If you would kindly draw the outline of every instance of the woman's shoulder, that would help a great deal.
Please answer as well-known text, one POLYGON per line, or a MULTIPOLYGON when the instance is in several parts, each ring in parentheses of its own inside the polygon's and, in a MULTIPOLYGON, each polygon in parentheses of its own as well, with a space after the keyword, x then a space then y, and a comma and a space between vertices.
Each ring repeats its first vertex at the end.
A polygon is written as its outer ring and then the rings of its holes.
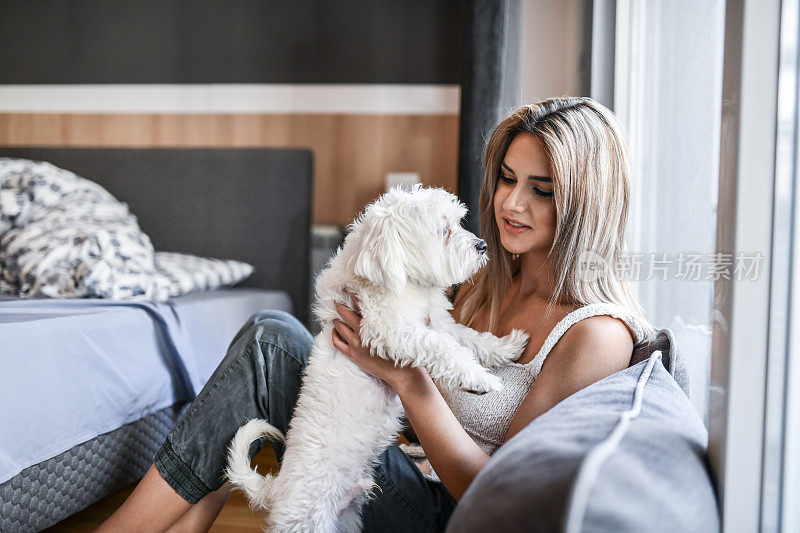
POLYGON ((603 360, 615 366, 629 361, 639 334, 634 319, 620 306, 595 305, 579 308, 566 317, 566 327, 548 357, 569 357, 577 360, 588 359, 598 361, 603 360))
POLYGON ((624 320, 615 316, 604 314, 599 314, 586 317, 577 322, 565 333, 564 337, 570 336, 577 343, 582 346, 595 347, 599 344, 610 343, 632 347, 635 343, 635 334, 624 320))
POLYGON ((630 339, 635 344, 641 340, 645 335, 644 329, 636 314, 620 304, 603 302, 585 305, 577 308, 566 316, 561 325, 564 332, 572 331, 571 336, 579 337, 587 339, 598 336, 603 337, 609 335, 630 339))

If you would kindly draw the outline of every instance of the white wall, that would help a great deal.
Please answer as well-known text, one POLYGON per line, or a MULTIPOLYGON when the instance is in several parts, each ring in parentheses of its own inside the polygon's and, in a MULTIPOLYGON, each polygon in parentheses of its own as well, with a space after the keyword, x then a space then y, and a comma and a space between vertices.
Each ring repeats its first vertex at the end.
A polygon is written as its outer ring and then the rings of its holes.
POLYGON ((551 96, 588 96, 588 55, 583 55, 591 35, 585 30, 587 19, 590 15, 589 3, 585 0, 524 0, 523 9, 521 64, 522 62, 522 102, 528 102, 551 96))

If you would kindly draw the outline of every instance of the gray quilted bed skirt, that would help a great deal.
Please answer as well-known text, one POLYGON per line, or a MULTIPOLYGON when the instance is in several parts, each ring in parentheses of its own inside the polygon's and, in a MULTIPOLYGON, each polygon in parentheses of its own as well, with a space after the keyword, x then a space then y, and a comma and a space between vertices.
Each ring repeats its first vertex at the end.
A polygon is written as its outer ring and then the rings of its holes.
POLYGON ((185 403, 167 408, 74 447, 53 458, 25 469, 13 478, 0 485, 0 530, 4 533, 38 531, 53 525, 108 495, 138 480, 151 464, 156 450, 189 404, 185 403))

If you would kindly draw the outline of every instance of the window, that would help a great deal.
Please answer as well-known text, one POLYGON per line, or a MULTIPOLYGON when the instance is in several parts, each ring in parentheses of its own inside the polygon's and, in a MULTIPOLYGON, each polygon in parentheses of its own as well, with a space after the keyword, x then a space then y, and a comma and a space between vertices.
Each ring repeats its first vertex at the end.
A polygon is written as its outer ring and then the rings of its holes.
POLYGON ((724 8, 723 0, 698 2, 620 1, 616 5, 614 110, 629 132, 631 148, 636 159, 636 175, 629 229, 629 276, 637 282, 640 299, 654 326, 671 329, 690 367, 690 398, 706 423, 711 355, 711 336, 714 277, 733 270, 734 265, 722 265, 715 255, 715 238, 720 126, 724 8))
POLYGON ((718 486, 724 531, 800 531, 800 426, 800 242, 800 201, 798 197, 798 158, 800 154, 798 103, 798 41, 800 0, 709 0, 702 2, 678 1, 594 0, 594 9, 614 10, 614 40, 610 47, 605 39, 593 37, 593 65, 608 65, 596 56, 614 54, 613 108, 628 128, 640 178, 631 219, 631 251, 643 253, 645 262, 668 260, 666 272, 644 269, 638 285, 641 299, 656 326, 673 328, 679 347, 691 364, 693 403, 705 417, 709 430, 709 455, 718 486), (704 258, 701 281, 681 278, 680 253, 700 254, 704 258))

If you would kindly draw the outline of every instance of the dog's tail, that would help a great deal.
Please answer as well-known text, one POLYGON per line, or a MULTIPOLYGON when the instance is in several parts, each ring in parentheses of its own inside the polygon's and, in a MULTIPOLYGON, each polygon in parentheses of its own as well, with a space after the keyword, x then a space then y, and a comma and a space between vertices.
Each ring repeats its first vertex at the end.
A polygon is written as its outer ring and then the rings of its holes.
POLYGON ((252 442, 263 437, 267 437, 271 440, 284 441, 284 435, 276 428, 264 420, 260 419, 252 419, 239 429, 232 440, 228 450, 228 464, 225 475, 235 487, 244 492, 252 508, 256 510, 266 510, 268 502, 267 494, 274 479, 271 475, 263 476, 250 466, 249 451, 252 442))

